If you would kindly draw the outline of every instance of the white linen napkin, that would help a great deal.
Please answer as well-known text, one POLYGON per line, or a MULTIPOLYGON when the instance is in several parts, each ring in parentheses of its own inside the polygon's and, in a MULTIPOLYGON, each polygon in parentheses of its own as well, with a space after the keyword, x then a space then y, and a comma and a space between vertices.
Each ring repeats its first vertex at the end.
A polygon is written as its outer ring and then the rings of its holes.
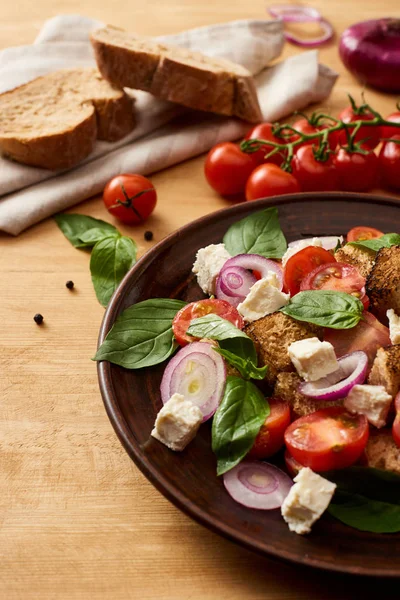
MULTIPOLYGON (((124 172, 149 174, 205 152, 218 142, 238 139, 250 126, 237 119, 186 110, 177 105, 159 100, 144 92, 134 91, 137 125, 133 132, 120 141, 112 143, 97 141, 93 153, 76 168, 58 173, 22 165, 0 157, 0 230, 16 235, 28 227, 101 191, 111 177, 124 172)), ((315 102, 323 100, 329 95, 337 77, 335 72, 318 63, 317 51, 304 52, 266 69, 269 63, 280 54, 284 41, 281 21, 243 20, 194 29, 179 34, 156 38, 159 40, 201 51, 211 56, 222 56, 245 66, 255 75, 263 119, 273 121, 315 102)), ((57 16, 46 22, 33 45, 8 48, 0 52, 0 94, 41 75, 61 68, 94 66, 95 62, 88 37, 90 32, 103 25, 98 21, 76 15, 57 16)))

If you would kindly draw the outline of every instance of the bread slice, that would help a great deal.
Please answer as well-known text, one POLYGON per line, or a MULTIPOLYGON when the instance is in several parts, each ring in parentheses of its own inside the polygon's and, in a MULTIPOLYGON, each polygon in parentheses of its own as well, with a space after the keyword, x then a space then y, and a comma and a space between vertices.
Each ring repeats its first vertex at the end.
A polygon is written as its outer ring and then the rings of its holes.
POLYGON ((394 472, 400 475, 400 449, 395 443, 390 429, 385 428, 385 429, 376 430, 371 428, 370 434, 366 449, 366 454, 368 466, 390 471, 394 472))
POLYGON ((109 141, 115 141, 127 135, 134 127, 133 99, 103 79, 96 68, 88 69, 69 69, 57 71, 36 79, 13 90, 0 95, 0 150, 6 155, 21 163, 51 169, 71 168, 91 153, 96 138, 109 141))
POLYGON ((91 33, 91 39, 98 67, 104 77, 117 86, 143 90, 163 99, 181 104, 194 109, 226 115, 234 115, 251 122, 259 122, 262 118, 255 85, 252 75, 248 70, 239 65, 224 59, 211 58, 183 48, 161 44, 147 38, 135 36, 115 27, 108 26, 91 33))

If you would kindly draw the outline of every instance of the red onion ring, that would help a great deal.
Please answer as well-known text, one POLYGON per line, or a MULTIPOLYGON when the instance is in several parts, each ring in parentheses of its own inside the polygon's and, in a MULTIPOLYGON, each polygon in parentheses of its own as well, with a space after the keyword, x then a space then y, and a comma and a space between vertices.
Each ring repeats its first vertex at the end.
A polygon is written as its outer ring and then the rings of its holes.
POLYGON ((339 369, 333 373, 314 382, 304 382, 299 385, 299 389, 300 393, 315 400, 320 400, 329 401, 344 398, 350 391, 354 385, 364 383, 367 374, 368 366, 368 357, 366 353, 362 351, 356 351, 338 359, 339 369))
POLYGON ((215 295, 217 299, 226 301, 234 307, 237 308, 238 305, 242 302, 243 298, 239 297, 235 297, 229 296, 224 293, 221 288, 221 278, 222 277, 218 276, 216 281, 215 290, 215 295))
POLYGON ((241 254, 227 260, 222 269, 220 275, 222 275, 225 270, 231 267, 238 267, 253 271, 257 271, 261 274, 261 278, 265 278, 270 270, 271 271, 275 272, 279 281, 279 290, 281 291, 283 287, 283 271, 279 264, 262 256, 255 254, 241 254))
MULTIPOLYGON (((325 250, 335 249, 338 242, 343 243, 343 236, 322 236, 317 238, 321 240, 322 246, 325 250)), ((289 242, 288 247, 294 248, 298 245, 302 244, 303 242, 308 241, 311 243, 314 238, 310 237, 311 238, 305 238, 289 242)))
POLYGON ((179 393, 199 407, 203 414, 203 422, 210 418, 215 412, 220 402, 225 387, 226 373, 225 363, 221 356, 213 350, 211 344, 204 342, 194 342, 181 349, 170 361, 164 372, 160 388, 162 401, 165 405, 174 393, 179 393))
POLYGON ((267 510, 279 508, 288 494, 293 483, 288 475, 273 465, 259 461, 244 460, 222 476, 224 484, 228 492, 235 501, 247 507, 263 510, 267 510))
POLYGON ((250 288, 256 283, 257 279, 251 272, 244 268, 232 266, 225 267, 225 264, 220 275, 220 285, 222 292, 228 296, 238 298, 245 298, 249 292, 250 288))
POLYGON ((321 15, 318 10, 308 6, 303 7, 301 6, 287 4, 289 5, 272 5, 267 9, 270 15, 287 23, 298 23, 317 22, 323 30, 322 34, 311 40, 305 40, 296 36, 292 33, 285 31, 284 33, 286 40, 296 45, 309 48, 318 46, 330 40, 333 36, 334 31, 332 25, 325 19, 321 15))

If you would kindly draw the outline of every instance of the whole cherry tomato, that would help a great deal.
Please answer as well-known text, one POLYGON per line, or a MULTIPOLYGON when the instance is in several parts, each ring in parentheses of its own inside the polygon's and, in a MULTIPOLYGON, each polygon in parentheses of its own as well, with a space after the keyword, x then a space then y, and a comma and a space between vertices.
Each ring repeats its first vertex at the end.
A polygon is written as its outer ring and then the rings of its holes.
POLYGON ((397 190, 400 189, 400 134, 391 138, 391 141, 386 142, 383 144, 379 154, 379 163, 381 175, 381 182, 383 187, 391 189, 392 188, 397 190))
POLYGON ((371 151, 366 154, 355 152, 350 152, 344 148, 340 148, 334 157, 334 162, 339 179, 340 189, 347 191, 368 191, 377 186, 378 182, 378 159, 375 153, 371 151))
POLYGON ((144 222, 154 210, 157 202, 157 195, 153 184, 146 178, 141 175, 133 174, 122 174, 113 178, 106 184, 103 194, 103 201, 108 211, 118 219, 124 223, 130 225, 140 224, 144 222))
MULTIPOLYGON (((391 137, 396 135, 400 135, 400 127, 391 126, 387 125, 383 125, 381 128, 381 138, 384 139, 391 138, 391 137)), ((386 117, 386 120, 398 123, 400 126, 400 112, 396 112, 386 117)))
POLYGON ((335 165, 331 156, 324 160, 316 160, 313 147, 309 145, 299 149, 292 161, 292 173, 299 183, 302 191, 310 192, 313 191, 334 191, 339 189, 339 181, 337 171, 335 165))
MULTIPOLYGON (((293 128, 302 133, 308 135, 314 134, 315 132, 322 131, 330 126, 330 124, 324 124, 316 126, 311 124, 306 118, 303 118, 298 120, 293 124, 293 128)), ((336 131, 328 135, 328 145, 331 150, 334 151, 337 145, 338 141, 338 132, 336 131)), ((314 145, 318 146, 320 137, 313 140, 306 140, 294 148, 295 152, 297 152, 299 148, 308 145, 314 145)), ((296 141, 300 137, 294 133, 291 137, 290 141, 296 141)))
MULTIPOLYGON (((381 128, 376 125, 374 126, 361 126, 356 135, 354 141, 356 142, 363 141, 363 147, 370 149, 374 149, 379 144, 381 135, 381 128)), ((365 121, 370 121, 374 119, 374 115, 372 113, 366 112, 364 114, 358 115, 351 106, 344 109, 339 115, 340 120, 347 124, 360 120, 365 121)), ((339 131, 339 145, 347 145, 347 136, 345 131, 339 131)))
MULTIPOLYGON (((261 139, 277 143, 285 143, 285 139, 274 136, 272 132, 274 125, 270 123, 260 123, 251 129, 246 135, 244 139, 246 140, 253 139, 261 139)), ((251 155, 258 165, 262 164, 266 162, 275 164, 279 166, 283 161, 284 158, 280 152, 268 158, 264 157, 273 150, 273 146, 262 145, 259 150, 251 154, 251 155)))
POLYGON ((248 179, 255 167, 256 163, 251 154, 247 154, 241 151, 238 145, 230 142, 218 144, 210 150, 206 158, 204 169, 206 178, 210 186, 221 195, 226 196, 234 195, 243 193, 248 179))
POLYGON ((276 165, 268 163, 266 163, 259 166, 253 171, 248 180, 246 186, 246 200, 249 201, 272 196, 300 192, 300 187, 297 181, 293 175, 283 170, 276 165))

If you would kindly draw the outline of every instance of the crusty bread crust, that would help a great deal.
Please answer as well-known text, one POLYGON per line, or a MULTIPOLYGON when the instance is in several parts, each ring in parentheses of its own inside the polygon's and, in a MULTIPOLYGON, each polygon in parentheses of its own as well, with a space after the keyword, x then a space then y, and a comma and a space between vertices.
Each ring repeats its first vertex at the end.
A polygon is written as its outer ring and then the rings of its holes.
POLYGON ((400 475, 400 449, 396 444, 392 436, 391 430, 387 428, 378 430, 371 428, 366 450, 365 449, 368 466, 390 471, 394 472, 400 475))
POLYGON ((104 77, 117 86, 143 90, 151 93, 156 96, 194 109, 228 115, 234 115, 251 122, 259 122, 262 118, 254 82, 250 72, 241 66, 226 60, 207 57, 199 53, 180 48, 157 43, 147 38, 134 36, 118 28, 108 26, 93 33, 91 39, 98 67, 104 77))
POLYGON ((15 89, 0 95, 0 149, 3 154, 21 163, 51 169, 71 168, 89 155, 93 148, 96 138, 109 141, 115 141, 127 135, 134 128, 133 100, 121 90, 115 88, 102 78, 97 69, 68 69, 47 74, 15 89))

